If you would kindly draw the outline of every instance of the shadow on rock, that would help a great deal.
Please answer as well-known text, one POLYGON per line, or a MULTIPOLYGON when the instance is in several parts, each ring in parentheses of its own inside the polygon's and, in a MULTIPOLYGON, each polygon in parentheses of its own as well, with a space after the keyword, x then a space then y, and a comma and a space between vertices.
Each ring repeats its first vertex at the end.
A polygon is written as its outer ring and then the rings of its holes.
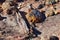
MULTIPOLYGON (((31 25, 30 24, 26 18, 24 14, 27 12, 20 11, 20 13, 22 16, 22 17, 25 21, 29 30, 30 30, 31 25)), ((32 27, 33 33, 36 37, 41 34, 40 30, 39 32, 35 27, 32 27)), ((35 26, 35 25, 34 24, 34 26, 35 26)), ((29 37, 30 37, 30 36, 29 35, 29 37)))
POLYGON ((51 36, 49 40, 58 40, 60 39, 56 36, 51 36))

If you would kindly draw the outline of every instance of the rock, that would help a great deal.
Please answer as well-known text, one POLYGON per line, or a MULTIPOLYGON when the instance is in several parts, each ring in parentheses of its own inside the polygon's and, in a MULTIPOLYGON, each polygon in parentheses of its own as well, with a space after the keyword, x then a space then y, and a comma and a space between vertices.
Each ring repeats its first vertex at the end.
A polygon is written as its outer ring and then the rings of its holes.
POLYGON ((4 0, 0 0, 0 4, 4 3, 6 1, 4 0))
POLYGON ((44 4, 40 4, 38 7, 38 9, 40 9, 44 7, 44 4))
POLYGON ((4 15, 8 14, 6 12, 8 11, 6 10, 10 8, 10 6, 9 2, 5 2, 2 4, 3 14, 4 15))
MULTIPOLYGON (((25 17, 25 15, 26 15, 26 17, 28 21, 31 22, 32 19, 32 23, 34 22, 36 24, 36 22, 39 22, 40 21, 41 22, 44 19, 44 22, 40 23, 37 24, 36 26, 38 27, 33 27, 36 28, 39 32, 41 31, 41 35, 38 35, 38 32, 34 32, 33 36, 35 36, 35 33, 36 33, 37 37, 36 38, 33 38, 31 40, 48 40, 48 37, 50 37, 51 38, 50 36, 52 36, 52 34, 57 35, 56 37, 59 37, 60 40, 60 36, 59 35, 60 35, 60 14, 58 15, 51 16, 51 15, 53 15, 53 14, 59 14, 57 12, 60 12, 60 6, 59 5, 60 5, 60 3, 56 3, 56 4, 54 4, 51 6, 51 5, 40 5, 45 3, 45 0, 41 0, 41 1, 40 0, 26 0, 26 1, 25 0, 17 0, 15 1, 15 0, 7 0, 5 2, 2 2, 3 4, 0 4, 1 9, 0 10, 1 13, 3 13, 3 14, 0 14, 1 16, 0 16, 0 20, 3 20, 3 21, 0 21, 0 40, 5 40, 6 39, 6 40, 27 40, 27 39, 24 38, 29 36, 30 37, 28 34, 29 33, 29 29, 27 28, 27 24, 25 23, 26 21, 24 21, 24 19, 21 17, 24 16, 25 17), (18 10, 16 11, 15 8, 11 9, 13 5, 13 7, 18 7, 18 8, 20 12, 18 12, 18 10), (54 9, 54 5, 57 5, 55 6, 56 9, 54 9), (32 9, 30 4, 32 4, 32 9), (45 16, 46 16, 46 20, 45 20, 45 16), (23 15, 21 16, 20 13, 23 15), (38 9, 38 7, 41 7, 38 9), (5 12, 7 15, 5 15, 5 12), (4 17, 7 17, 6 19, 4 17), (18 4, 18 6, 16 4, 18 4), (49 18, 48 16, 50 16, 49 18), (10 2, 10 1, 12 1, 10 2), (2 7, 1 6, 2 5, 2 7), (2 11, 2 10, 4 10, 2 11), (54 10, 56 10, 54 11, 54 10), (21 11, 23 11, 21 12, 21 11), (53 12, 55 12, 53 13, 53 12), (25 13, 23 14, 23 13, 25 13), (38 37, 38 36, 40 36, 38 37), (25 1, 25 2, 24 1, 25 1), (13 3, 14 2, 14 3, 13 3), (8 12, 7 12, 8 11, 8 12), (26 13, 26 14, 25 14, 26 13), (3 14, 4 14, 4 15, 3 14), (5 20, 4 20, 5 19, 5 20)), ((52 3, 52 2, 55 1, 55 0, 53 0, 54 1, 50 0, 50 3, 49 0, 47 0, 48 4, 52 3), (52 1, 52 2, 51 2, 52 1)), ((55 39, 55 37, 52 37, 52 39, 55 39)), ((35 31, 35 29, 33 29, 35 31)), ((31 31, 32 32, 32 30, 31 31)), ((3 1, 3 0, 2 0, 3 1)), ((57 0, 56 0, 57 1, 57 0)), ((32 25, 33 26, 33 25, 32 25)), ((29 39, 28 40, 29 40, 29 39)))
POLYGON ((60 4, 59 6, 60 3, 59 3, 54 6, 55 10, 55 12, 54 10, 55 14, 59 14, 60 12, 60 4))
POLYGON ((43 19, 44 15, 44 14, 35 9, 33 10, 28 14, 27 13, 26 17, 28 21, 33 23, 36 22, 42 22, 42 21, 44 18, 43 19))
POLYGON ((36 0, 34 1, 38 1, 40 0, 36 0))
POLYGON ((38 8, 39 5, 43 3, 36 2, 35 4, 35 1, 32 5, 33 8, 35 8, 33 9, 38 8))
POLYGON ((46 0, 46 4, 50 5, 48 4, 54 4, 60 0, 46 0))
POLYGON ((3 21, 1 20, 8 18, 6 17, 2 17, 0 14, 0 21, 3 21))
POLYGON ((0 6, 0 13, 4 11, 3 10, 0 6))
POLYGON ((2 5, 3 10, 9 9, 10 5, 9 6, 9 2, 4 2, 2 5))
POLYGON ((48 7, 45 13, 45 15, 46 17, 54 15, 53 11, 54 13, 54 9, 53 6, 49 6, 51 7, 48 7))
POLYGON ((51 36, 49 40, 59 40, 59 38, 55 36, 51 36))
POLYGON ((5 38, 0 38, 0 40, 5 40, 5 38))
POLYGON ((14 0, 6 0, 7 2, 12 1, 14 0))

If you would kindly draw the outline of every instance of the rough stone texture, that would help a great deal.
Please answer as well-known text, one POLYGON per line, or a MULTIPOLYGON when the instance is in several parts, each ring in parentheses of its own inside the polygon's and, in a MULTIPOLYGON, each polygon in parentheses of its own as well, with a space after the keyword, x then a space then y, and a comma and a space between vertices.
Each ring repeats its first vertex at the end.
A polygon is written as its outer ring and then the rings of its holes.
POLYGON ((49 17, 45 20, 45 22, 41 23, 35 24, 38 25, 39 27, 36 28, 39 30, 43 33, 39 36, 43 38, 42 40, 44 40, 45 39, 45 40, 48 40, 50 36, 56 36, 59 37, 59 40, 60 40, 60 26, 59 26, 60 25, 60 14, 54 16, 49 17), (45 37, 47 37, 45 38, 45 37), (47 39, 46 39, 47 38, 47 39))
MULTIPOLYGON (((0 40, 29 40, 24 38, 28 36, 28 29, 25 22, 22 18, 20 14, 20 17, 18 12, 18 14, 15 13, 15 15, 8 15, 5 11, 4 11, 2 15, 3 17, 4 16, 8 18, 1 21, 0 22, 0 40), (5 14, 6 13, 6 16, 5 14), (4 14, 4 15, 3 15, 3 14, 4 14)), ((44 22, 40 23, 36 23, 36 26, 38 27, 35 27, 37 30, 41 32, 40 36, 39 34, 38 37, 30 39, 33 40, 49 40, 50 36, 57 36, 59 39, 60 40, 60 14, 52 16, 46 18, 44 22)), ((29 13, 30 5, 31 4, 33 4, 33 8, 37 8, 40 4, 39 2, 41 1, 37 2, 33 1, 35 0, 28 0, 28 1, 20 3, 17 4, 19 4, 19 8, 21 8, 20 11, 25 11, 23 12, 29 13)), ((49 6, 47 9, 47 5, 45 6, 41 9, 37 9, 37 10, 42 11, 47 11, 45 10, 50 8, 49 6)), ((57 9, 55 10, 60 10, 59 8, 60 6, 57 4, 60 4, 60 3, 55 4, 57 5, 57 9)), ((8 7, 4 4, 3 7, 5 10, 4 6, 6 6, 7 10, 9 7, 8 7)), ((50 15, 50 13, 48 11, 47 13, 50 15)), ((44 4, 44 0, 43 3, 41 4, 44 4)), ((8 6, 8 3, 7 4, 8 6)))

